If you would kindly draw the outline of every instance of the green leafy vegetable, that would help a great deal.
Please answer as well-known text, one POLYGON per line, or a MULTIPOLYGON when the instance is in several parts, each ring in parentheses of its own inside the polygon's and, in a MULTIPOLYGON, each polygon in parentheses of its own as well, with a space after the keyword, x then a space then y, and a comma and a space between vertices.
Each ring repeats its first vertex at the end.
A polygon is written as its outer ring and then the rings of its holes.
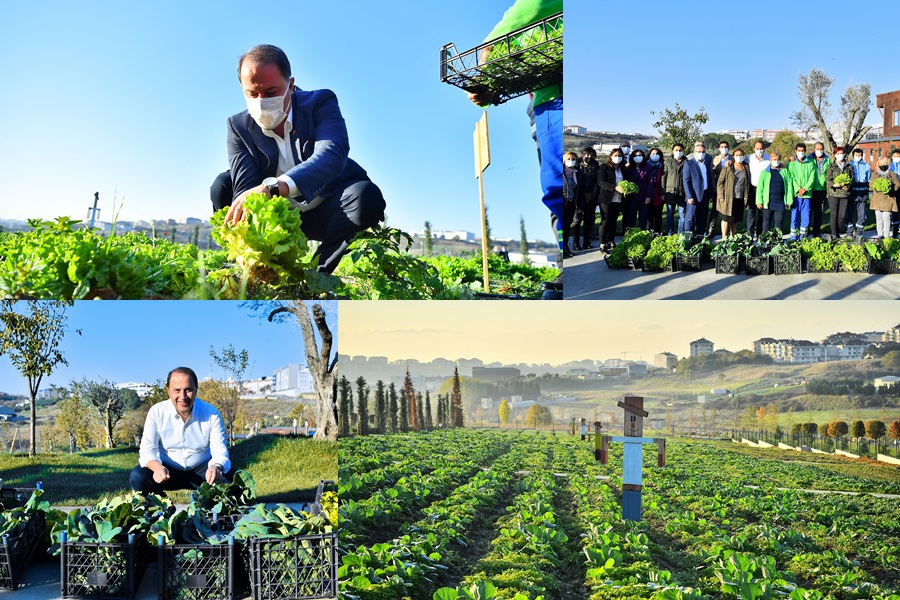
POLYGON ((849 186, 852 182, 852 178, 849 174, 845 173, 841 173, 834 178, 834 184, 838 186, 849 186))
POLYGON ((639 186, 635 183, 624 180, 619 183, 619 187, 623 190, 623 196, 631 195, 637 193, 639 190, 639 186))
POLYGON ((881 177, 874 180, 872 186, 875 191, 884 194, 889 194, 892 190, 892 184, 891 180, 885 177, 881 177))

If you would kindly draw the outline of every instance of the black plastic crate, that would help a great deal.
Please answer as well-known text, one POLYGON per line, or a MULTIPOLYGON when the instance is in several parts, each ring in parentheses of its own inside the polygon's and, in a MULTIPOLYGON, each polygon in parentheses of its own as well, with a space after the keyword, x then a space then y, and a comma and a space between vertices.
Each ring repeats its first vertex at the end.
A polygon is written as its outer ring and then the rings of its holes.
POLYGON ((716 274, 736 274, 741 271, 742 261, 742 257, 739 255, 733 255, 729 256, 723 255, 717 255, 715 258, 715 270, 716 274))
POLYGON ((0 589, 16 590, 20 582, 24 570, 33 555, 43 535, 45 527, 45 514, 40 511, 31 514, 15 533, 3 535, 0 541, 0 589))
POLYGON ((640 269, 644 272, 670 272, 678 270, 676 267, 676 257, 672 257, 668 263, 666 264, 665 268, 659 269, 652 268, 647 266, 645 261, 642 265, 640 269))
POLYGON ((753 256, 744 258, 744 275, 768 275, 772 274, 772 261, 770 256, 760 256, 758 257, 753 256))
POLYGON ((774 273, 777 275, 801 274, 801 256, 799 252, 792 252, 787 254, 774 255, 774 273))
POLYGON ((836 260, 835 265, 830 269, 826 269, 816 268, 810 265, 808 258, 802 258, 802 268, 803 272, 808 273, 832 273, 837 272, 838 264, 836 260))
POLYGON ((63 531, 60 555, 62 597, 94 598, 112 600, 133 600, 139 583, 147 567, 150 552, 145 537, 141 535, 130 534, 126 542, 102 543, 68 542, 63 531))
POLYGON ((312 599, 331 598, 337 596, 337 532, 332 533, 300 536, 287 539, 266 539, 250 538, 246 547, 253 600, 312 599))
POLYGON ((217 545, 208 544, 200 545, 181 544, 177 545, 163 545, 158 547, 159 577, 159 600, 232 600, 237 598, 238 586, 247 579, 238 556, 238 546, 230 539, 229 543, 217 545))
POLYGON ((677 254, 675 258, 675 270, 680 271, 701 271, 702 257, 698 255, 696 256, 690 256, 681 254, 677 254))
POLYGON ((894 261, 890 258, 876 259, 867 256, 868 266, 867 272, 870 274, 892 274, 894 261))

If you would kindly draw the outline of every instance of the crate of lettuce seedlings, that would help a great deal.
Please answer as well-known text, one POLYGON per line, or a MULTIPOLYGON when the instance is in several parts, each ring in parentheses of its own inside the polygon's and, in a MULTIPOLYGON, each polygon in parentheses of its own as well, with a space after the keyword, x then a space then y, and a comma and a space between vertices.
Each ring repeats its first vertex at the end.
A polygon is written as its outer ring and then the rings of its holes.
MULTIPOLYGON (((801 253, 799 247, 792 242, 779 240, 767 253, 773 258, 774 272, 777 275, 801 274, 801 253)), ((780 231, 776 229, 779 236, 780 238, 780 231)))
POLYGON ((20 582, 23 573, 41 540, 45 526, 45 511, 48 506, 46 502, 41 500, 42 492, 39 482, 37 488, 14 488, 0 489, 0 589, 16 590, 20 582))
POLYGON ((703 261, 708 259, 711 254, 713 244, 707 237, 697 242, 693 242, 690 237, 683 234, 678 236, 682 242, 681 250, 676 254, 676 271, 697 271, 701 270, 703 261))
POLYGON ((893 261, 890 255, 881 244, 873 242, 866 242, 864 245, 868 266, 867 272, 870 274, 890 274, 893 269, 893 261))
POLYGON ((260 505, 236 522, 234 537, 246 540, 246 556, 250 578, 252 598, 258 600, 331 598, 337 595, 337 532, 319 503, 315 502, 310 507, 310 512, 296 511, 286 506, 280 505, 272 510, 260 505))
POLYGON ((834 244, 834 251, 837 258, 837 268, 838 272, 867 272, 869 267, 866 252, 862 243, 852 239, 848 238, 839 241, 834 244))
POLYGON ((809 273, 824 273, 835 272, 837 269, 837 254, 835 253, 834 244, 820 238, 812 238, 801 241, 799 247, 801 254, 803 271, 809 273))
POLYGON ((166 519, 159 519, 150 529, 149 540, 157 546, 159 569, 159 600, 231 600, 237 597, 238 591, 247 587, 247 576, 239 552, 239 547, 233 536, 234 522, 252 509, 249 505, 256 496, 256 484, 250 473, 239 469, 233 477, 233 481, 211 486, 205 482, 191 494, 191 503, 187 508, 166 519))
POLYGON ((886 238, 882 240, 882 247, 885 253, 885 257, 891 261, 889 274, 900 274, 900 239, 894 238, 886 238))
POLYGON ((712 253, 715 259, 715 269, 717 274, 736 274, 741 271, 743 264, 743 256, 752 247, 751 238, 745 234, 737 234, 723 240, 713 248, 712 253))
POLYGON ((114 600, 132 600, 149 561, 150 555, 148 535, 152 525, 174 514, 175 508, 170 500, 152 494, 144 495, 134 492, 101 501, 94 507, 73 510, 69 514, 59 513, 59 518, 53 520, 50 532, 51 542, 50 554, 60 555, 62 597, 99 598, 114 600))

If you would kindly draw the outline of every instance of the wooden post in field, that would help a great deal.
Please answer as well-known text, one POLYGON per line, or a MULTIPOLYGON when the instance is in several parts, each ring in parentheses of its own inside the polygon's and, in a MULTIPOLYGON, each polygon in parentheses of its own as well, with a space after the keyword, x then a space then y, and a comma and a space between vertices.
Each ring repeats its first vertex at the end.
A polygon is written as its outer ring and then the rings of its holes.
POLYGON ((487 110, 476 125, 474 133, 475 167, 476 177, 479 183, 480 204, 482 228, 482 243, 484 286, 485 294, 490 292, 489 284, 488 263, 487 228, 483 183, 483 173, 490 163, 490 154, 488 132, 487 110))

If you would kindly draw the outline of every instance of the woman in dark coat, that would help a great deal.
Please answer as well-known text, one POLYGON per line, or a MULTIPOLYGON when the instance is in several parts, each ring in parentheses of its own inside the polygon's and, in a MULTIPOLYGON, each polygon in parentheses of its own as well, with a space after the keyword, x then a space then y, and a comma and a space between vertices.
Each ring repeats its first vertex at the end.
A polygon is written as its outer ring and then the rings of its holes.
POLYGON ((734 152, 734 160, 727 162, 720 172, 717 185, 716 205, 717 211, 721 218, 722 234, 723 239, 736 233, 737 224, 742 221, 745 208, 751 200, 750 191, 750 174, 749 167, 744 161, 744 152, 739 149, 734 152))
POLYGON ((601 164, 598 174, 598 181, 601 210, 605 216, 601 226, 600 243, 600 249, 605 252, 609 250, 615 245, 614 241, 616 232, 617 222, 623 203, 623 191, 619 184, 623 181, 627 181, 624 165, 624 155, 620 149, 615 149, 609 156, 606 162, 601 164))

